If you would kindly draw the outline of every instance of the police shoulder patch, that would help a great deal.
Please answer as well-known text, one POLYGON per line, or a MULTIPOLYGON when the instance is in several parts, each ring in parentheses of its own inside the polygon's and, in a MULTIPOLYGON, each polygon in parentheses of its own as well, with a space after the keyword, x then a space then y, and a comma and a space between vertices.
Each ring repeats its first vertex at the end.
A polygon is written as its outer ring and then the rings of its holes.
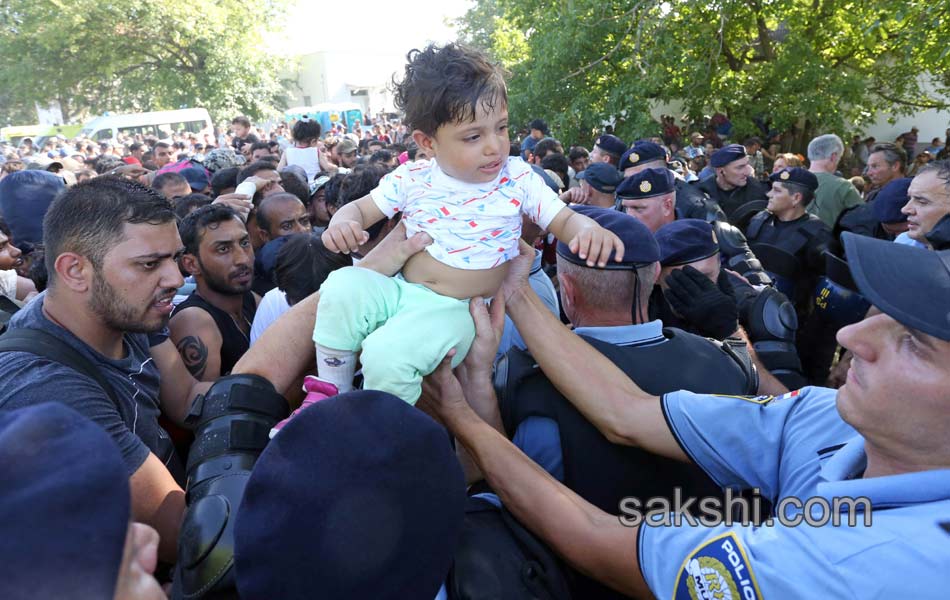
POLYGON ((678 574, 673 600, 761 600, 762 596, 745 552, 734 533, 729 532, 718 536, 707 541, 692 552, 683 563, 678 574))
POLYGON ((710 394, 716 397, 737 399, 756 404, 763 405, 768 404, 774 400, 774 396, 768 395, 753 396, 747 395, 738 395, 716 394, 710 394))

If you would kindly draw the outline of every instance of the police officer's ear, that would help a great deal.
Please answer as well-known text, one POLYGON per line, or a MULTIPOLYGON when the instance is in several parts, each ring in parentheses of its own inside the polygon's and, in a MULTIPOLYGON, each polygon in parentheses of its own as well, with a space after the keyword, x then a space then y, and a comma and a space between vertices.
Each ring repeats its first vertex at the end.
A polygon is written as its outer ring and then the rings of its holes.
POLYGON ((577 282, 572 274, 566 270, 559 270, 557 275, 559 287, 559 293, 562 305, 567 313, 568 309, 574 308, 577 289, 577 282))
POLYGON ((664 215, 674 214, 675 198, 674 194, 670 194, 666 196, 660 201, 663 203, 664 215))
POLYGON ((201 273, 201 269, 196 256, 188 253, 183 253, 179 259, 179 263, 181 268, 184 272, 193 276, 201 273))

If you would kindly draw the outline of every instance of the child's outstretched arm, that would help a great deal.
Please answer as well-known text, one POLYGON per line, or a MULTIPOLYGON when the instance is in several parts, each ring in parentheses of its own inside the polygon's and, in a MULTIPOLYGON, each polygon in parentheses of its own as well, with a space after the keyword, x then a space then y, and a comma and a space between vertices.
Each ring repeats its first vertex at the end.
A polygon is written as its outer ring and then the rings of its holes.
POLYGON ((378 207, 371 197, 368 195, 342 206, 333 216, 329 224, 321 237, 325 247, 329 250, 346 254, 358 251, 360 245, 365 244, 369 239, 369 234, 364 230, 368 227, 387 217, 378 207))
POLYGON ((614 258, 617 263, 623 261, 624 247, 620 239, 613 233, 599 225, 593 220, 586 216, 573 211, 568 208, 564 208, 558 212, 557 216, 551 221, 548 230, 555 234, 560 241, 567 241, 570 250, 586 261, 589 267, 605 267, 612 251, 617 251, 614 258))

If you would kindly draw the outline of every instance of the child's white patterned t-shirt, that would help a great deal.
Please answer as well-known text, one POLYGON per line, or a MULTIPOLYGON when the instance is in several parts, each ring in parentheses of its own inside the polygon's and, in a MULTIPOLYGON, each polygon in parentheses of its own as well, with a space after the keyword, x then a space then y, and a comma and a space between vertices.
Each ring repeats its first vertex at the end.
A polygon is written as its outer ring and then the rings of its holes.
POLYGON ((529 165, 518 157, 510 157, 492 182, 481 184, 464 183, 442 172, 435 160, 406 163, 384 177, 371 193, 371 197, 382 212, 390 218, 400 211, 409 236, 421 231, 430 235, 434 242, 425 248, 434 258, 452 267, 471 270, 492 268, 518 256, 523 214, 545 230, 557 214, 567 207, 529 165))

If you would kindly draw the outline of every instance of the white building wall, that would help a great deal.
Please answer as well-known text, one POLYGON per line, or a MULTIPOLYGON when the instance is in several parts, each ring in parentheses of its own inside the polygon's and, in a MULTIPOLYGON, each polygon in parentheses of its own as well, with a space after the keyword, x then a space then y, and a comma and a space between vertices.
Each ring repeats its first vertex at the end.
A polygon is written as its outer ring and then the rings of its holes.
POLYGON ((291 106, 329 102, 355 102, 363 107, 365 115, 393 111, 392 95, 389 89, 393 76, 402 74, 405 63, 405 56, 401 54, 378 52, 363 52, 355 51, 322 51, 302 56, 297 73, 290 78, 297 82, 291 89, 291 106))

